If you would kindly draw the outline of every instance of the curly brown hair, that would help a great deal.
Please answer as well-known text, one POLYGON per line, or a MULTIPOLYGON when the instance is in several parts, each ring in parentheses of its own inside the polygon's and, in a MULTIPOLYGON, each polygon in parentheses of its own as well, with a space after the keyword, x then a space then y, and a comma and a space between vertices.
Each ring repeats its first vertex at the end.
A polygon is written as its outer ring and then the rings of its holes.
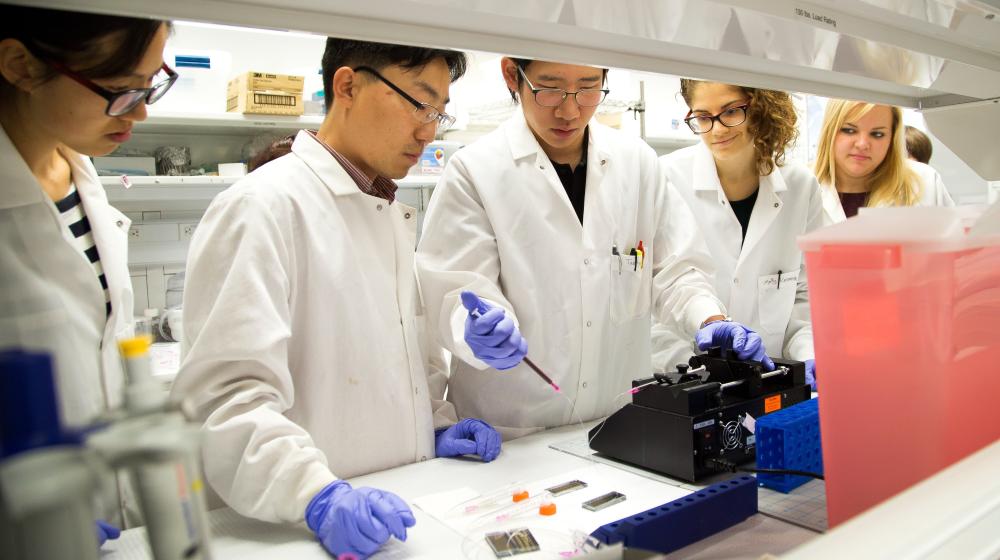
MULTIPOLYGON (((753 88, 735 85, 750 99, 747 114, 748 126, 757 155, 756 164, 759 176, 767 176, 778 166, 784 165, 786 150, 797 138, 798 132, 796 127, 797 117, 791 97, 787 92, 753 88)), ((699 85, 707 82, 690 79, 681 79, 681 94, 687 104, 691 106, 694 89, 699 85)))

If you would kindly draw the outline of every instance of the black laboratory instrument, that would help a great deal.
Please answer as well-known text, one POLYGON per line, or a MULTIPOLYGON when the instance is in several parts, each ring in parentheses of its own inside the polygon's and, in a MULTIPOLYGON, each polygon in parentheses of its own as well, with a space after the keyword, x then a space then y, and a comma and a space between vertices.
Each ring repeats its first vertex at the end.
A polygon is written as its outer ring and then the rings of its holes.
POLYGON ((632 401, 589 432, 590 447, 599 454, 673 477, 692 482, 718 472, 708 459, 720 459, 738 465, 755 460, 754 419, 811 398, 811 390, 805 381, 804 362, 774 359, 776 371, 766 372, 760 362, 738 359, 733 352, 716 347, 703 354, 691 357, 688 365, 678 365, 676 372, 656 373, 653 377, 634 380, 632 401))

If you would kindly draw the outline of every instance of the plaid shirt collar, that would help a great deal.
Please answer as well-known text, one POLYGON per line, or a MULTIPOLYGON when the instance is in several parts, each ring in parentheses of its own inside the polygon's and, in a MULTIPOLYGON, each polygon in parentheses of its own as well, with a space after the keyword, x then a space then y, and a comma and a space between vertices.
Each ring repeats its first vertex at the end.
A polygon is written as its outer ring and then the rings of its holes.
POLYGON ((362 192, 369 195, 387 200, 391 204, 395 199, 395 193, 398 187, 392 180, 381 176, 376 176, 373 180, 369 180, 365 174, 356 166, 338 152, 318 138, 318 136, 312 131, 307 131, 312 137, 330 153, 343 168, 353 180, 362 192))

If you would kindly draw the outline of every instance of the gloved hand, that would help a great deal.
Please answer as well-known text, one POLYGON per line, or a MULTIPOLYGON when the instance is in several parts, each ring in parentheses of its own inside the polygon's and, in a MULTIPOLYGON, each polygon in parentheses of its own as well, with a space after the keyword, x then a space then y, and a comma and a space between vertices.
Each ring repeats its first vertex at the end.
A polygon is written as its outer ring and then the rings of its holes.
POLYGON ((815 359, 808 359, 804 361, 805 365, 805 379, 806 383, 810 386, 813 391, 817 391, 817 384, 815 374, 815 359))
POLYGON ((99 547, 103 545, 107 540, 113 540, 119 538, 121 531, 120 529, 102 520, 96 520, 96 529, 99 547))
POLYGON ((470 454, 476 454, 485 462, 490 462, 498 456, 501 450, 501 435, 487 423, 478 419, 466 418, 451 426, 436 433, 435 440, 435 449, 437 457, 449 457, 470 454))
POLYGON ((402 541, 406 540, 406 528, 415 525, 413 513, 404 501, 395 494, 368 487, 353 489, 346 481, 338 480, 328 485, 312 499, 306 509, 305 516, 308 527, 317 535, 324 548, 336 557, 348 554, 362 560, 374 553, 391 535, 402 541))
POLYGON ((695 341, 699 349, 704 351, 711 347, 720 346, 724 349, 732 349, 740 359, 747 359, 761 362, 766 371, 773 371, 775 367, 774 363, 766 354, 763 342, 759 335, 748 327, 734 321, 715 321, 703 327, 696 333, 695 341))
POLYGON ((470 291, 463 291, 461 295, 462 303, 469 312, 465 325, 464 338, 476 358, 499 370, 510 369, 520 363, 527 353, 527 342, 522 337, 518 329, 503 308, 488 304, 470 291))

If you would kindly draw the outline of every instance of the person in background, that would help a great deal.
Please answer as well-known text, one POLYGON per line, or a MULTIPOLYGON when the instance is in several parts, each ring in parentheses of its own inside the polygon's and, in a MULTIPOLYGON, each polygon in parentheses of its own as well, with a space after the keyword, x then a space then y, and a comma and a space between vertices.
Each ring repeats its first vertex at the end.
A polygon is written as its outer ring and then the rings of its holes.
POLYGON ((909 125, 905 125, 905 135, 906 149, 908 158, 924 164, 928 164, 932 156, 933 148, 930 138, 923 132, 919 129, 909 125))
POLYGON ((247 165, 248 172, 252 172, 264 164, 290 153, 292 145, 295 139, 295 135, 289 135, 275 140, 265 147, 251 158, 247 165))
POLYGON ((395 200, 396 185, 391 179, 404 177, 441 126, 448 127, 454 119, 443 112, 451 84, 465 72, 466 56, 460 52, 329 38, 322 65, 328 112, 318 132, 299 131, 289 153, 260 167, 213 199, 191 243, 185 287, 183 361, 173 388, 173 398, 186 400, 204 423, 203 463, 210 487, 239 514, 270 522, 307 524, 330 554, 367 558, 392 536, 403 541, 415 521, 412 511, 396 494, 372 488, 354 488, 343 479, 435 457, 476 454, 488 463, 500 454, 500 436, 487 423, 469 417, 455 424, 454 410, 443 400, 444 378, 428 379, 420 345, 417 291, 413 265, 417 212, 395 200))
MULTIPOLYGON (((106 155, 128 140, 134 124, 147 118, 146 107, 167 93, 177 76, 163 61, 163 51, 170 27, 169 22, 4 5, 0 7, 0 207, 0 322, 0 348, 17 347, 52 354, 62 419, 68 427, 81 428, 122 403, 124 379, 115 339, 132 334, 133 297, 126 257, 129 219, 110 205, 89 157, 106 155)), ((138 510, 121 479, 117 485, 118 495, 101 514, 117 525, 138 523, 138 510)), ((103 522, 97 527, 100 541, 117 534, 116 527, 103 522)))
POLYGON ((830 100, 827 105, 821 130, 814 170, 822 189, 824 211, 828 220, 835 223, 855 215, 860 207, 893 206, 950 206, 954 204, 938 173, 930 166, 906 158, 902 110, 897 107, 842 100, 830 100))
POLYGON ((495 131, 457 152, 448 163, 431 199, 417 256, 418 277, 426 305, 430 332, 454 355, 447 393, 461 416, 481 417, 497 426, 506 437, 517 437, 546 428, 607 415, 620 405, 614 398, 630 388, 630 380, 650 373, 650 317, 678 323, 687 337, 697 336, 702 345, 732 347, 743 357, 769 363, 759 336, 736 322, 728 321, 711 285, 712 265, 692 214, 675 189, 660 177, 655 152, 641 140, 596 123, 591 119, 606 95, 606 69, 543 61, 502 58, 501 71, 511 95, 522 109, 495 131), (521 361, 527 356, 551 377, 566 398, 561 398, 521 361))
MULTIPOLYGON (((681 94, 690 109, 685 121, 702 142, 660 157, 661 171, 690 207, 716 266, 715 291, 724 302, 731 317, 759 332, 766 347, 785 358, 805 362, 807 382, 815 388, 815 367, 807 284, 803 254, 796 244, 796 237, 824 225, 819 185, 811 171, 803 166, 784 163, 785 154, 796 137, 796 113, 790 94, 721 83, 681 79, 681 94)), ((691 341, 673 324, 659 324, 653 326, 653 365, 656 371, 672 371, 677 363, 685 364, 695 351, 691 341)))

